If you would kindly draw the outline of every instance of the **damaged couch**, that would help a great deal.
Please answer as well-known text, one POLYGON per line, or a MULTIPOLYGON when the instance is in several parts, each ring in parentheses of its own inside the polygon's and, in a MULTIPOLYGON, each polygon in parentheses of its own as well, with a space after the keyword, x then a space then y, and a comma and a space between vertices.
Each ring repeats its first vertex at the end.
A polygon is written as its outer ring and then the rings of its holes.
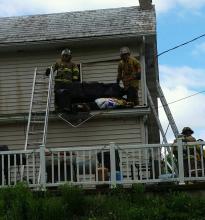
POLYGON ((124 90, 118 84, 114 83, 107 83, 109 84, 94 82, 89 82, 91 83, 85 82, 82 83, 78 82, 74 82, 69 84, 57 83, 55 85, 55 105, 56 111, 61 112, 73 112, 81 110, 84 111, 95 110, 99 109, 112 108, 128 107, 132 105, 122 98, 125 94, 124 90))

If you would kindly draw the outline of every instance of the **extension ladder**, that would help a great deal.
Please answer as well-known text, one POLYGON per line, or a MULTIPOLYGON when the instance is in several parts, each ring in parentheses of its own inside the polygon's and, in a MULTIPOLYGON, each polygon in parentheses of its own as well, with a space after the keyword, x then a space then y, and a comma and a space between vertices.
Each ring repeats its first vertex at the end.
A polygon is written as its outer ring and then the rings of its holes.
MULTIPOLYGON (((53 77, 53 70, 51 66, 50 71, 50 73, 49 78, 45 76, 45 74, 37 71, 37 68, 35 68, 33 80, 32 90, 30 104, 28 120, 26 134, 25 146, 24 148, 26 151, 29 147, 29 149, 33 149, 40 148, 42 145, 45 149, 47 135, 48 123, 49 112, 51 100, 52 91, 53 77)), ((41 175, 41 162, 40 165, 37 161, 37 157, 35 160, 35 168, 38 173, 38 177, 37 183, 39 184, 40 183, 41 175)), ((27 165, 27 172, 29 172, 29 168, 30 164, 29 157, 30 156, 26 155, 27 165)), ((22 178, 25 171, 25 166, 23 166, 21 172, 22 178)))
POLYGON ((28 120, 27 127, 25 145, 24 149, 27 150, 28 148, 33 149, 34 149, 42 145, 46 146, 46 140, 48 124, 49 111, 51 100, 52 89, 53 77, 53 73, 52 66, 49 77, 49 78, 45 76, 45 74, 37 71, 37 68, 35 68, 33 82, 31 97, 30 104, 28 120))
MULTIPOLYGON (((156 81, 157 91, 161 102, 165 112, 170 125, 174 134, 175 138, 177 138, 179 134, 179 132, 173 117, 169 107, 162 90, 160 85, 158 81, 156 81)), ((166 135, 165 134, 162 127, 161 123, 159 119, 157 111, 153 102, 148 87, 147 89, 147 94, 150 104, 152 110, 156 120, 159 128, 162 135, 163 141, 165 143, 167 143, 166 135)))
MULTIPOLYGON (((178 129, 175 122, 164 95, 160 85, 158 81, 156 81, 157 89, 158 94, 161 102, 162 104, 167 117, 170 125, 175 136, 177 138, 179 134, 178 129)), ((163 141, 166 145, 168 143, 167 139, 158 116, 157 110, 156 109, 149 91, 148 87, 147 86, 147 94, 151 109, 152 109, 153 113, 160 131, 163 139, 163 141)), ((177 174, 178 172, 176 165, 174 163, 174 169, 177 174)), ((172 170, 172 168, 168 161, 167 163, 168 167, 172 170)), ((171 153, 171 151, 168 147, 168 152, 171 153)))
POLYGON ((167 102, 164 95, 160 85, 158 81, 156 81, 156 84, 159 97, 165 112, 168 119, 170 125, 175 136, 175 138, 177 138, 179 134, 179 132, 173 117, 167 102))

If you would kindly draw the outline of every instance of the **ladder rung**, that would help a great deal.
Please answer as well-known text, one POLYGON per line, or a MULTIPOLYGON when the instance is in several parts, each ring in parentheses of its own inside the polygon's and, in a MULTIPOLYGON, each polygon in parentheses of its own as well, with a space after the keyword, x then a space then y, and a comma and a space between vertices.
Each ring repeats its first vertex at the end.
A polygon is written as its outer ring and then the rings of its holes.
POLYGON ((47 100, 43 100, 45 101, 33 101, 34 104, 47 104, 47 100))
POLYGON ((39 124, 44 124, 44 121, 30 121, 30 123, 39 124))
POLYGON ((42 90, 38 91, 40 90, 36 91, 35 89, 34 93, 36 94, 47 93, 49 91, 47 90, 42 90))
POLYGON ((50 104, 51 100, 49 99, 48 98, 50 94, 51 85, 50 77, 49 80, 45 76, 45 75, 40 72, 37 71, 37 68, 35 68, 34 77, 31 100, 30 105, 29 118, 28 123, 28 127, 26 135, 26 144, 25 148, 29 146, 32 148, 32 145, 36 147, 43 144, 43 136, 46 135, 43 127, 47 125, 47 112, 49 112, 48 104, 50 104), (38 126, 38 129, 34 129, 37 128, 38 126))
POLYGON ((43 131, 32 131, 28 133, 32 135, 39 134, 43 134, 43 131))
POLYGON ((39 114, 46 113, 46 110, 37 110, 34 112, 30 112, 33 114, 39 114))
POLYGON ((44 84, 49 83, 45 81, 41 81, 39 80, 35 82, 37 83, 35 84, 44 84))
POLYGON ((42 145, 44 143, 40 142, 31 142, 27 144, 28 146, 35 145, 42 145))

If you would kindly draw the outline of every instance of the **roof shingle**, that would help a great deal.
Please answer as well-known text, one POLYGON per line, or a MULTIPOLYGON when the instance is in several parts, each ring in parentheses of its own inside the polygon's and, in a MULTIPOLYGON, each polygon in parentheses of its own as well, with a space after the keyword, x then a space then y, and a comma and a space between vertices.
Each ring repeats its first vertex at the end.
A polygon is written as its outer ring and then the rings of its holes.
POLYGON ((4 43, 17 42, 15 43, 60 39, 71 39, 75 38, 107 36, 133 34, 140 35, 144 34, 147 35, 156 33, 156 20, 154 8, 147 10, 141 10, 140 7, 134 6, 136 7, 127 7, 111 9, 104 9, 87 11, 73 12, 50 14, 44 15, 24 16, 14 17, 0 18, 0 40, 1 44, 4 43))

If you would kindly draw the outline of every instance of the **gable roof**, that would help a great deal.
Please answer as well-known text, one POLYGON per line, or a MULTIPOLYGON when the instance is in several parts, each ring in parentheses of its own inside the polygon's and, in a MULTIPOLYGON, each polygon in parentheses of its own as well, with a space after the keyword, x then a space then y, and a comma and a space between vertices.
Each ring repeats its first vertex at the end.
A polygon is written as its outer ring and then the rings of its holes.
POLYGON ((41 15, 25 16, 0 18, 0 44, 29 42, 57 40, 66 39, 82 38, 125 35, 152 35, 156 33, 156 17, 154 8, 147 10, 143 10, 136 6, 134 7, 127 7, 111 9, 105 9, 85 11, 61 13, 41 15))

